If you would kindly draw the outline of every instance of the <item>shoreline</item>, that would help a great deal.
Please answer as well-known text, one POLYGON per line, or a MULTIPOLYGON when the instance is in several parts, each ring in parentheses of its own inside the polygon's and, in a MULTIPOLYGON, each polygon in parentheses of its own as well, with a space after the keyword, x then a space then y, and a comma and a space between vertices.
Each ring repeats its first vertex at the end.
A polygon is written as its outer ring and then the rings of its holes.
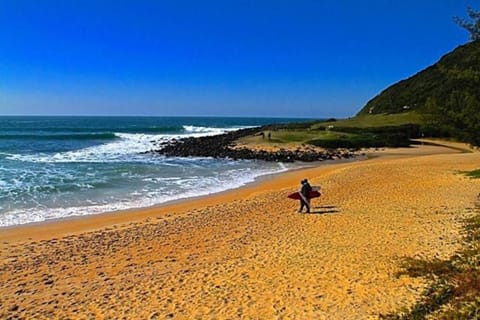
MULTIPOLYGON (((23 224, 0 227, 0 249, 4 242, 11 242, 36 241, 49 239, 50 236, 44 233, 47 232, 58 237, 94 231, 103 228, 131 222, 136 223, 146 219, 157 218, 157 214, 165 215, 167 211, 188 208, 192 208, 197 202, 206 202, 227 201, 234 198, 233 195, 238 192, 245 193, 261 186, 262 182, 278 178, 282 175, 288 174, 289 176, 304 171, 307 176, 309 170, 322 167, 380 159, 384 157, 398 157, 411 156, 408 151, 406 156, 402 151, 411 148, 388 148, 368 149, 360 155, 350 158, 309 162, 304 162, 301 167, 255 177, 254 180, 238 187, 202 195, 171 200, 146 207, 136 207, 120 210, 107 211, 98 213, 51 219, 23 224), (69 231, 57 231, 58 228, 69 231), (71 225, 76 225, 72 229, 71 225)), ((427 145, 454 150, 458 152, 471 152, 471 148, 461 143, 423 139, 427 145)), ((298 191, 292 188, 292 192, 298 191)))
MULTIPOLYGON (((240 186, 233 188, 198 196, 188 197, 172 200, 145 207, 135 207, 122 210, 117 210, 91 214, 50 219, 36 222, 0 227, 0 249, 4 242, 12 242, 35 241, 45 240, 49 238, 44 232, 48 232, 56 237, 94 231, 102 228, 124 223, 125 221, 134 223, 149 218, 156 218, 154 211, 161 211, 164 215, 167 210, 176 210, 177 208, 185 206, 189 208, 195 205, 196 201, 203 202, 214 202, 218 200, 223 201, 224 198, 230 199, 233 194, 257 188, 262 183, 286 174, 292 174, 315 168, 369 160, 366 156, 359 155, 358 157, 348 158, 344 159, 304 162, 298 167, 258 176, 252 181, 240 186), (68 224, 76 224, 79 229, 68 233, 61 231, 57 233, 57 228, 64 230, 69 230, 68 224), (81 221, 90 219, 98 221, 81 221), (93 226, 98 222, 98 227, 93 226)), ((291 189, 293 193, 298 190, 291 189)))
MULTIPOLYGON (((204 195, 173 200, 151 206, 112 211, 101 212, 103 213, 67 217, 4 227, 0 227, 0 248, 7 242, 37 241, 49 239, 54 235, 58 237, 93 231, 110 226, 132 222, 136 223, 149 218, 155 218, 159 215, 167 215, 168 210, 179 210, 192 209, 197 202, 215 203, 217 201, 227 202, 231 199, 235 199, 234 194, 239 192, 247 195, 264 182, 282 175, 290 176, 305 171, 304 175, 308 175, 310 170, 322 167, 362 161, 369 161, 386 157, 401 157, 405 156, 402 151, 411 148, 383 148, 367 150, 363 159, 352 158, 311 162, 305 162, 306 167, 302 167, 257 177, 253 181, 239 187, 204 195)), ((431 146, 459 151, 471 148, 464 144, 436 141, 431 146)), ((408 150, 406 156, 412 156, 408 150)), ((293 187, 292 192, 297 191, 293 187)), ((426 142, 432 142, 425 139, 426 142)))

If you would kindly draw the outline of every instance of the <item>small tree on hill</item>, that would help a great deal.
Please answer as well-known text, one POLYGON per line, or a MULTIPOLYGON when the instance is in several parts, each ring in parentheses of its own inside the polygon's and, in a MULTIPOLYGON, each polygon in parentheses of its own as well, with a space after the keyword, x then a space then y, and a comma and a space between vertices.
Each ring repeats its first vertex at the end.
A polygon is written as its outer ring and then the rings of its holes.
POLYGON ((470 39, 473 41, 480 40, 480 11, 476 11, 474 10, 470 7, 468 7, 467 10, 468 15, 472 21, 468 21, 460 18, 456 16, 454 18, 454 22, 460 26, 466 29, 470 34, 470 39))

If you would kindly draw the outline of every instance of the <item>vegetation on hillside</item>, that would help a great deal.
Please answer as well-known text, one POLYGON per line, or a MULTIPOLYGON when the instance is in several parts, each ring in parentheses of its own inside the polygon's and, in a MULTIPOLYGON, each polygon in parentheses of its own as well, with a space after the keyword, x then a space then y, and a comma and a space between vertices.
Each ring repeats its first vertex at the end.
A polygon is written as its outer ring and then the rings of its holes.
POLYGON ((455 16, 454 21, 469 32, 472 42, 459 47, 442 57, 438 62, 409 78, 401 81, 389 87, 368 102, 357 115, 361 116, 383 114, 399 114, 414 111, 423 116, 423 123, 422 132, 430 136, 450 137, 476 145, 480 145, 480 12, 468 7, 467 12, 471 20, 465 20, 455 16))
POLYGON ((476 145, 480 145, 480 40, 459 47, 452 52, 446 55, 437 63, 418 73, 409 79, 403 80, 388 88, 371 100, 367 104, 357 115, 361 116, 380 114, 399 113, 414 110, 419 114, 423 115, 425 126, 423 130, 426 135, 452 137, 476 145))
POLYGON ((468 7, 467 10, 468 15, 472 21, 471 22, 460 18, 458 17, 454 17, 454 21, 459 25, 467 30, 470 34, 470 39, 473 41, 480 40, 480 11, 476 11, 470 7, 468 7))
POLYGON ((480 59, 480 41, 474 41, 474 42, 461 46, 441 58, 440 61, 411 77, 395 84, 386 89, 367 103, 357 115, 400 113, 415 110, 423 114, 425 105, 428 99, 433 99, 441 103, 453 99, 459 94, 474 97, 478 102, 480 98, 480 59))

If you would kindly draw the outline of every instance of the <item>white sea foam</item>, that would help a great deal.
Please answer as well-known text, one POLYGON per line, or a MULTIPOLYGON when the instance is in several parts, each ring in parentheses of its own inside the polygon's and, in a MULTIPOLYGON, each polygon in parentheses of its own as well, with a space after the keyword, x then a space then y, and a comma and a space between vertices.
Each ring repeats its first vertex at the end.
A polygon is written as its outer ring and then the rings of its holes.
POLYGON ((0 165, 0 226, 8 226, 76 216, 80 216, 127 209, 152 206, 174 200, 214 193, 238 187, 253 181, 256 177, 287 170, 291 165, 277 164, 267 164, 249 161, 216 160, 205 158, 168 158, 141 153, 158 148, 159 144, 174 139, 214 135, 240 129, 193 126, 184 126, 184 133, 166 134, 114 133, 118 138, 105 143, 67 152, 26 154, 2 154, 7 161, 5 166, 0 165))
POLYGON ((98 145, 76 150, 51 154, 40 153, 36 154, 12 154, 6 158, 12 160, 34 162, 54 163, 73 162, 116 162, 128 160, 128 156, 142 153, 150 150, 154 148, 154 141, 161 141, 165 136, 144 134, 115 133, 120 138, 109 143, 98 145))
POLYGON ((232 127, 228 128, 208 127, 196 126, 188 125, 184 125, 183 127, 185 131, 186 132, 190 135, 196 136, 215 135, 222 134, 228 132, 235 131, 244 128, 248 128, 246 127, 232 127))
POLYGON ((186 133, 180 134, 170 134, 114 133, 119 139, 106 143, 72 151, 60 152, 53 154, 40 153, 34 154, 7 154, 6 159, 11 160, 42 163, 92 162, 112 162, 135 161, 150 161, 141 156, 135 156, 158 148, 157 144, 187 137, 196 137, 216 135, 240 129, 240 127, 236 128, 221 128, 193 126, 183 126, 186 133))
POLYGON ((259 169, 253 170, 249 168, 238 169, 224 172, 224 175, 216 175, 208 177, 195 176, 179 178, 174 177, 168 178, 171 182, 183 187, 181 192, 171 190, 167 191, 146 189, 132 192, 130 199, 119 199, 113 202, 102 201, 95 203, 91 200, 83 201, 90 204, 85 206, 49 208, 39 203, 37 207, 24 209, 15 209, 2 213, 0 217, 0 227, 30 223, 75 216, 82 216, 114 211, 153 206, 170 201, 211 194, 239 187, 252 182, 258 177, 264 175, 282 172, 289 168, 282 164, 278 164, 274 167, 269 169, 259 169))

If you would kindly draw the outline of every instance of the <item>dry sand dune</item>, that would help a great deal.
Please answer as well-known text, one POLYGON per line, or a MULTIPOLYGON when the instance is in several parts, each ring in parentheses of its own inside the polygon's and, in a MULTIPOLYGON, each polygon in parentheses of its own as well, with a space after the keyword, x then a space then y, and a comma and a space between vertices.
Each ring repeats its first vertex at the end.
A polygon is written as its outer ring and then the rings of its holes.
POLYGON ((397 275, 402 257, 447 257, 460 247, 461 220, 470 213, 480 188, 480 181, 466 178, 457 171, 480 168, 480 153, 459 153, 455 150, 432 146, 379 152, 380 156, 371 160, 322 166, 268 178, 254 185, 217 195, 150 209, 104 215, 38 225, 0 230, 0 318, 67 319, 367 319, 413 304, 425 286, 424 281, 397 275), (285 198, 305 176, 323 188, 324 197, 313 202, 314 214, 297 214, 298 203, 285 198))

